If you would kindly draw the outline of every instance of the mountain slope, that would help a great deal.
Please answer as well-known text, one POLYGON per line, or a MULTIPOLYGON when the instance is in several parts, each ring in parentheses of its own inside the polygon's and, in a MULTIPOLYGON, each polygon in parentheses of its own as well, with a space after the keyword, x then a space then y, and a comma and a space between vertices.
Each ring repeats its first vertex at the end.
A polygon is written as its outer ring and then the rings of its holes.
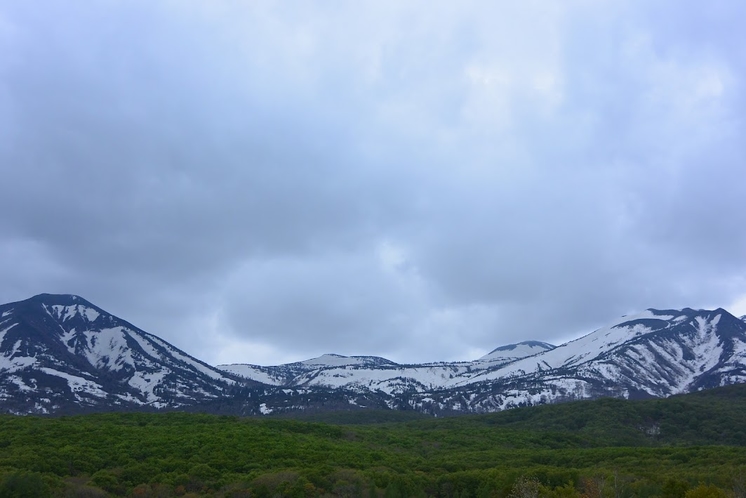
POLYGON ((633 316, 629 316, 580 338, 557 347, 532 341, 501 347, 473 362, 401 365, 383 360, 377 363, 335 357, 333 363, 319 359, 273 367, 258 367, 250 365, 225 365, 220 368, 245 377, 260 380, 261 373, 273 372, 273 385, 296 388, 322 387, 352 394, 378 395, 390 408, 411 409, 430 413, 489 412, 514 407, 607 396, 629 398, 663 397, 719 386, 746 382, 746 323, 722 309, 712 311, 686 309, 680 310, 648 310, 633 316))
POLYGON ((318 358, 277 366, 266 367, 246 364, 218 365, 219 369, 253 380, 279 386, 294 387, 308 387, 312 386, 339 389, 348 389, 357 392, 377 391, 392 395, 410 392, 423 392, 444 387, 460 381, 467 382, 476 375, 526 357, 555 348, 551 344, 535 341, 527 341, 498 348, 477 360, 469 362, 443 362, 409 365, 401 365, 380 357, 360 356, 347 357, 338 355, 324 355, 318 358))
POLYGON ((724 310, 686 310, 649 310, 608 326, 549 351, 525 358, 480 374, 411 401, 412 406, 422 410, 440 409, 457 406, 459 410, 494 411, 517 406, 540 404, 573 399, 586 399, 608 396, 628 398, 662 397, 714 387, 746 382, 746 323, 724 310))
POLYGON ((179 407, 219 397, 236 379, 192 357, 162 340, 106 312, 78 296, 42 294, 23 301, 0 306, 0 401, 8 410, 23 413, 46 413, 77 408, 179 407))

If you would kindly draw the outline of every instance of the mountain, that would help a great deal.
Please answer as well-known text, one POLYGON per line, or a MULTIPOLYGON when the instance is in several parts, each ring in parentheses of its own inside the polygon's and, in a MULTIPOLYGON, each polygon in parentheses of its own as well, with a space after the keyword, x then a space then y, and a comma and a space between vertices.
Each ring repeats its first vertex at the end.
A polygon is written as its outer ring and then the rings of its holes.
POLYGON ((0 405, 7 411, 18 413, 52 413, 94 409, 163 408, 176 408, 222 397, 237 379, 198 360, 160 339, 108 313, 78 296, 42 294, 23 301, 0 306, 0 405))
POLYGON ((499 347, 475 361, 399 364, 377 356, 343 356, 334 354, 274 367, 242 364, 213 367, 77 296, 44 294, 22 301, 0 306, 0 413, 76 413, 85 411, 174 409, 243 415, 376 408, 412 410, 436 415, 469 412, 492 412, 514 407, 602 397, 639 398, 661 397, 746 382, 746 321, 723 310, 650 310, 622 319, 559 347, 533 340, 499 347))
POLYGON ((277 386, 292 387, 322 387, 351 390, 355 392, 382 392, 390 395, 411 392, 421 392, 441 388, 462 381, 466 381, 480 374, 523 358, 553 349, 551 344, 535 341, 527 341, 500 347, 479 359, 469 362, 442 362, 406 365, 398 364, 384 358, 369 356, 358 356, 348 357, 329 354, 309 360, 277 366, 261 366, 246 364, 218 365, 221 370, 249 379, 277 386))
POLYGON ((377 393, 390 408, 412 409, 429 413, 490 412, 514 407, 607 396, 627 398, 662 397, 730 384, 746 382, 746 323, 722 309, 711 311, 686 309, 680 310, 650 310, 621 320, 558 347, 533 341, 500 347, 474 362, 398 365, 390 362, 379 365, 361 363, 336 365, 319 362, 304 366, 293 364, 276 367, 257 367, 249 365, 222 365, 220 369, 251 379, 260 380, 259 373, 274 372, 275 385, 289 387, 324 387, 362 394, 377 393))
POLYGON ((414 409, 437 412, 448 409, 483 412, 500 410, 513 407, 601 397, 641 398, 662 397, 720 386, 746 382, 746 323, 722 309, 712 311, 686 309, 680 310, 649 310, 622 320, 553 349, 476 375, 467 380, 444 386, 441 390, 412 398, 409 403, 414 409))

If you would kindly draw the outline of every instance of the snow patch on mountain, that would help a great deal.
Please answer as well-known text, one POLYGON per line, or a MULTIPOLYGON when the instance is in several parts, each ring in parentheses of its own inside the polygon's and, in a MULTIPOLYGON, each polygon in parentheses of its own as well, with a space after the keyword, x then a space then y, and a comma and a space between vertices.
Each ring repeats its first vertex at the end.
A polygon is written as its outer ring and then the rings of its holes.
POLYGON ((36 358, 24 356, 16 356, 18 349, 19 343, 16 343, 15 348, 8 352, 0 356, 0 373, 4 373, 6 372, 10 373, 31 367, 37 364, 36 358))
POLYGON ((44 373, 64 379, 68 384, 71 390, 76 396, 79 401, 81 398, 81 394, 86 394, 102 398, 106 398, 107 394, 101 385, 91 380, 78 376, 72 375, 68 373, 49 368, 43 367, 38 370, 44 373))
POLYGON ((279 367, 266 367, 248 364, 227 364, 216 366, 220 369, 225 372, 268 385, 277 386, 286 384, 285 379, 279 367))
POLYGON ((100 313, 92 308, 84 305, 77 305, 70 306, 55 304, 57 305, 45 306, 49 314, 63 322, 78 317, 82 317, 89 322, 94 322, 100 315, 100 313))

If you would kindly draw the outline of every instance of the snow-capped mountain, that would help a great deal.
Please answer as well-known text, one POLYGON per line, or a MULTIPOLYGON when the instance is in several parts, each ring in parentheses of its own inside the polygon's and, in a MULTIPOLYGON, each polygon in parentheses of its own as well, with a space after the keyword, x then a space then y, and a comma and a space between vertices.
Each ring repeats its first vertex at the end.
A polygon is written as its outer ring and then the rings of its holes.
POLYGON ((428 412, 495 411, 518 406, 609 396, 630 398, 666 396, 729 384, 746 382, 746 323, 722 309, 696 311, 688 308, 681 310, 648 310, 635 316, 629 316, 580 338, 557 347, 534 341, 500 347, 474 362, 400 365, 389 362, 379 365, 343 361, 339 364, 311 361, 275 367, 257 367, 249 365, 224 365, 219 368, 244 377, 259 380, 260 372, 275 371, 274 384, 287 387, 325 387, 359 393, 379 393, 390 407, 404 407, 428 412))
POLYGON ((746 382, 746 323, 722 309, 712 311, 686 309, 680 310, 649 310, 600 329, 548 351, 522 359, 447 386, 438 392, 426 393, 411 400, 411 406, 421 410, 442 410, 447 408, 472 411, 494 411, 517 406, 608 396, 629 398, 662 397, 730 384, 746 382))
POLYGON ((82 409, 121 408, 144 406, 157 408, 185 406, 222 396, 235 381, 231 376, 196 359, 153 335, 147 333, 91 304, 78 296, 42 294, 23 301, 0 306, 0 405, 7 411, 22 413, 47 413, 76 408, 82 409))
POLYGON ((578 378, 600 381, 610 381, 653 396, 665 396, 689 391, 701 385, 710 387, 746 381, 743 371, 746 358, 746 337, 744 323, 721 308, 713 311, 687 309, 681 310, 647 310, 539 355, 514 362, 498 370, 475 376, 470 382, 479 382, 505 378, 554 375, 571 373, 578 378))
POLYGON ((466 382, 480 373, 486 372, 520 359, 553 349, 551 344, 535 341, 528 341, 497 348, 480 359, 469 362, 443 362, 407 365, 398 364, 384 358, 367 356, 356 356, 348 357, 330 354, 309 360, 277 366, 261 366, 245 364, 219 365, 218 368, 244 378, 277 386, 294 387, 308 387, 312 386, 359 391, 383 392, 390 395, 408 392, 420 392, 443 388, 461 381, 466 382))
POLYGON ((475 361, 402 365, 376 356, 343 356, 332 354, 280 366, 234 365, 211 366, 77 296, 43 294, 21 302, 0 305, 0 413, 66 413, 95 410, 182 409, 244 414, 265 414, 289 411, 370 408, 411 409, 433 414, 496 411, 511 407, 608 396, 631 398, 659 397, 746 381, 746 321, 723 310, 650 310, 621 320, 558 347, 534 340, 499 347, 475 361))

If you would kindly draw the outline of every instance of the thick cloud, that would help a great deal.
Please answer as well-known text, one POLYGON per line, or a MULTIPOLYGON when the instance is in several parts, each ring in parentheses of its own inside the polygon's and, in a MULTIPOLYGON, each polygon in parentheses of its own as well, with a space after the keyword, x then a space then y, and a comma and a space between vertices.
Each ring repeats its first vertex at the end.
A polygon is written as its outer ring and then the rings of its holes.
POLYGON ((745 39, 737 23, 746 12, 733 2, 683 6, 677 2, 580 2, 549 6, 544 2, 372 2, 363 4, 180 2, 166 1, 34 6, 16 2, 0 2, 0 275, 0 301, 12 301, 41 292, 75 292, 207 361, 270 363, 302 359, 326 352, 385 355, 399 361, 469 359, 501 344, 526 339, 564 341, 631 311, 655 307, 743 306, 746 286, 744 109, 745 39))

